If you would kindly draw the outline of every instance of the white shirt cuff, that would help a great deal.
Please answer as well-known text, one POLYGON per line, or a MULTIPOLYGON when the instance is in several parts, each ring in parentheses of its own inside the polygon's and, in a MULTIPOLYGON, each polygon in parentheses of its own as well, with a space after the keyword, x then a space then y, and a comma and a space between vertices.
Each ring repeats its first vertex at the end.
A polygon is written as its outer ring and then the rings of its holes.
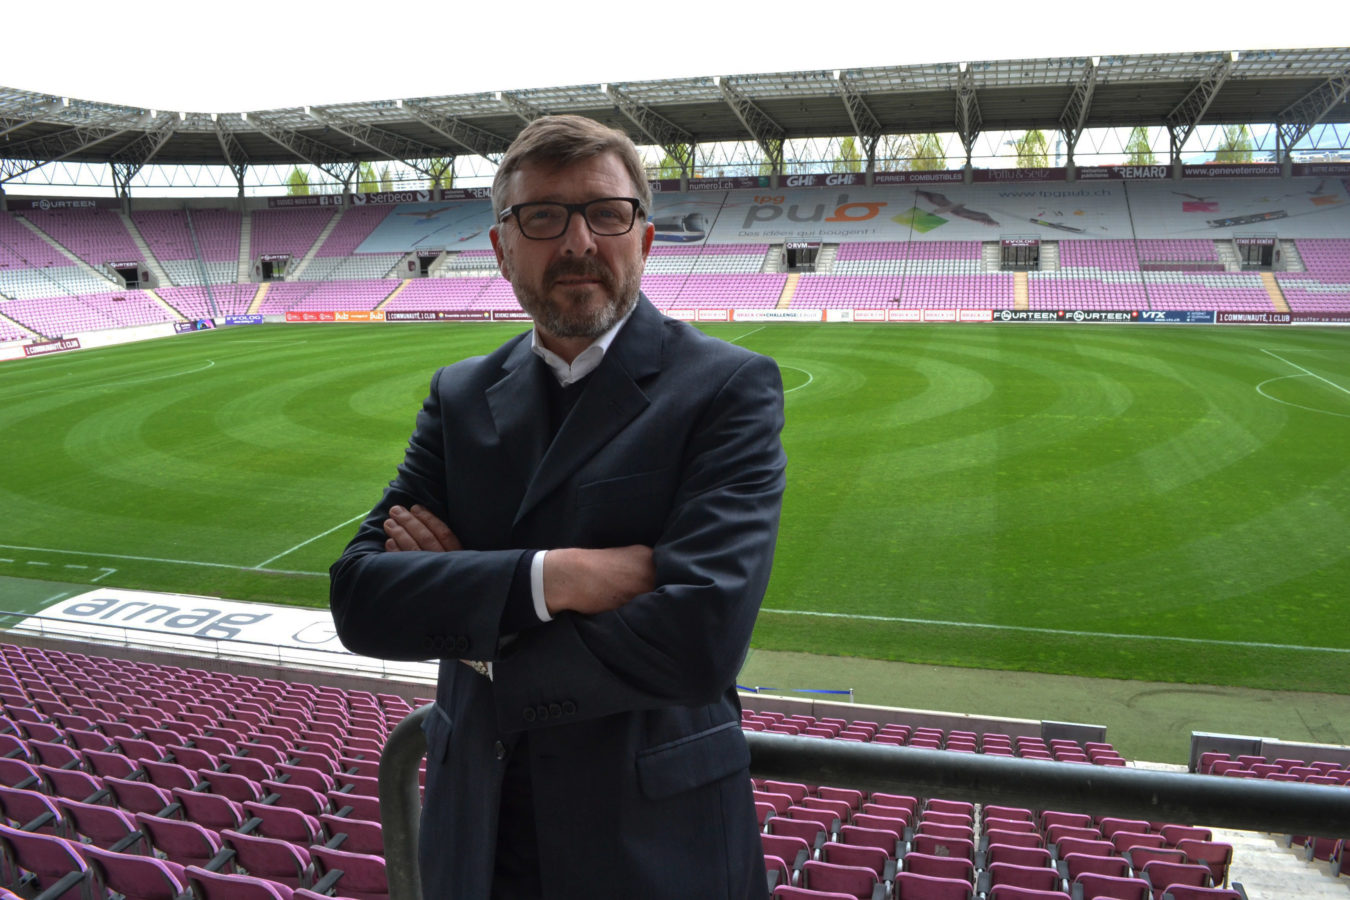
POLYGON ((543 562, 547 551, 543 550, 536 553, 532 559, 530 567, 530 582, 532 598, 536 614, 541 622, 551 622, 553 617, 549 614, 545 600, 543 580, 543 562))

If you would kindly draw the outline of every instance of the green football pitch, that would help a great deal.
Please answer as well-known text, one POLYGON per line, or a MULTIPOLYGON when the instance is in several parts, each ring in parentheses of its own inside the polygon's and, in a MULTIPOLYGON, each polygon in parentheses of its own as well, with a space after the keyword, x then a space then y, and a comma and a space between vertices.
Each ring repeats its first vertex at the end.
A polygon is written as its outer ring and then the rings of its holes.
MULTIPOLYGON (((754 647, 974 668, 1350 693, 1350 333, 1341 330, 1143 326, 909 326, 725 324, 708 331, 778 359, 785 381, 789 474, 774 576, 756 631, 754 647)), ((521 325, 289 325, 234 328, 0 365, 0 575, 321 606, 326 600, 326 571, 393 473, 435 366, 491 350, 521 325)))

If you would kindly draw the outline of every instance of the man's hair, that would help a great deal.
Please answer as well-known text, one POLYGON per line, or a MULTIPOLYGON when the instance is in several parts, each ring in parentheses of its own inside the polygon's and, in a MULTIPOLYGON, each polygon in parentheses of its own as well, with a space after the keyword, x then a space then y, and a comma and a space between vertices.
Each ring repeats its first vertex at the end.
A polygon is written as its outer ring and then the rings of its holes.
POLYGON ((493 217, 498 218, 505 207, 506 186, 511 176, 525 164, 539 163, 550 167, 559 168, 606 153, 613 153, 619 157, 628 173, 643 213, 651 212, 651 192, 645 169, 634 144, 627 135, 591 119, 574 115, 545 116, 530 122, 511 144, 498 167, 492 186, 493 217))

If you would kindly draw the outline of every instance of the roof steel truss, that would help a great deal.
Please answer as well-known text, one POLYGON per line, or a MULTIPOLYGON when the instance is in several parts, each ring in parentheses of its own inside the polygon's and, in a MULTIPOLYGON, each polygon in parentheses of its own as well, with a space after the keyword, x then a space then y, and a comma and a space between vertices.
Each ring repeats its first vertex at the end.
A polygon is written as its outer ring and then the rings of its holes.
POLYGON ((1343 71, 1329 78, 1316 88, 1279 113, 1276 120, 1281 143, 1281 156, 1286 159, 1293 148, 1316 125, 1339 104, 1344 102, 1350 90, 1350 66, 1343 71))
POLYGON ((783 169, 783 143, 786 137, 785 130, 752 102, 726 78, 719 77, 714 80, 726 103, 765 155, 772 172, 781 173, 783 169))

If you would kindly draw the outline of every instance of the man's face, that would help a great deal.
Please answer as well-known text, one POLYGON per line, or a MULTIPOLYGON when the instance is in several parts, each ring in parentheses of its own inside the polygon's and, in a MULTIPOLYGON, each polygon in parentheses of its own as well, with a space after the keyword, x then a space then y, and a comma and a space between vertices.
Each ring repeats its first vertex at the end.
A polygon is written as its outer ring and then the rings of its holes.
MULTIPOLYGON (((634 306, 639 291, 641 275, 655 229, 640 219, 628 233, 615 236, 594 236, 581 215, 573 214, 562 236, 544 241, 524 238, 514 217, 491 228, 490 235, 501 273, 510 281, 518 301, 546 337, 591 340, 606 332, 634 306)), ((546 201, 581 203, 602 197, 635 197, 634 187, 620 159, 610 152, 560 168, 526 163, 508 181, 506 204, 546 201)))

